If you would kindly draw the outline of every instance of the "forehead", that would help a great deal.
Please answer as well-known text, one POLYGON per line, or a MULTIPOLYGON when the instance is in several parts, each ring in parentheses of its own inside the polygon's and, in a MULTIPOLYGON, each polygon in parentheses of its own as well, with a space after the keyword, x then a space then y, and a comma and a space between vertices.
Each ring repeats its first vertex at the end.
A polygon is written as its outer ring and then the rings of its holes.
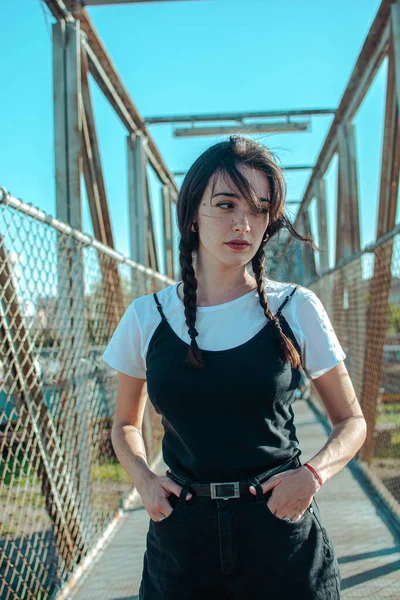
MULTIPOLYGON (((263 172, 252 167, 244 165, 238 165, 238 169, 247 180, 257 196, 260 197, 269 197, 270 191, 270 187, 267 175, 263 172)), ((215 193, 221 191, 227 190, 236 192, 238 191, 234 183, 230 177, 226 172, 217 172, 211 179, 209 187, 214 190, 215 193)))

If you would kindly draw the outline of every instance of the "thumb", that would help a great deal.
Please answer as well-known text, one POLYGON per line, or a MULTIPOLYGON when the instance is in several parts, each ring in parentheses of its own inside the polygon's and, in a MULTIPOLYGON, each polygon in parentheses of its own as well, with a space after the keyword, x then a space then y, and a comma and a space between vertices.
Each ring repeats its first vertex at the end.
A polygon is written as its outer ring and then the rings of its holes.
MULTIPOLYGON (((260 484, 262 488, 264 494, 275 487, 280 483, 280 479, 278 478, 274 479, 272 476, 267 482, 260 484)), ((254 486, 250 486, 249 488, 250 492, 254 495, 256 495, 256 490, 254 486)))

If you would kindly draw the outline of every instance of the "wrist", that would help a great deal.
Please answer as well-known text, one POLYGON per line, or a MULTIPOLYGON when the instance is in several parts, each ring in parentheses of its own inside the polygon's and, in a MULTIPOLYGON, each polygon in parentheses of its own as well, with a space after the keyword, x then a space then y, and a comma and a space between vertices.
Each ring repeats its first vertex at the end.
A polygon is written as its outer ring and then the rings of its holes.
POLYGON ((318 471, 307 462, 302 465, 306 468, 306 469, 311 475, 316 486, 316 492, 321 488, 324 482, 323 481, 318 471))
POLYGON ((148 468, 142 468, 135 473, 135 477, 133 478, 134 484, 140 494, 140 490, 147 486, 149 482, 153 479, 157 477, 157 475, 147 467, 148 468))

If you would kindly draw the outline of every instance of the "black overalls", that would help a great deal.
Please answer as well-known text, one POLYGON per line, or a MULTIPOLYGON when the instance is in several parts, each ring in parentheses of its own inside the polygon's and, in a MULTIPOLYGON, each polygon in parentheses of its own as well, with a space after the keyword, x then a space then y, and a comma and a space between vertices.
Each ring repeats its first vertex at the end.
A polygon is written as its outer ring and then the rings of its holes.
MULTIPOLYGON (((160 522, 149 520, 139 598, 145 600, 339 600, 340 574, 334 548, 321 519, 315 498, 300 520, 289 522, 275 516, 266 505, 272 490, 263 495, 260 483, 276 472, 301 467, 299 444, 294 427, 292 406, 300 378, 299 369, 292 367, 279 351, 279 332, 270 319, 252 339, 236 347, 220 351, 200 350, 207 366, 201 370, 184 365, 189 346, 171 329, 156 295, 152 294, 162 318, 151 339, 147 354, 147 384, 149 399, 162 417, 165 432, 162 444, 163 458, 168 467, 167 475, 183 486, 180 498, 171 493, 169 501, 174 511, 160 522), (257 496, 241 492, 239 496, 226 499, 197 496, 190 487, 190 483, 232 483, 224 486, 213 486, 218 496, 232 495, 233 481, 255 485, 257 496), (194 494, 190 501, 185 500, 188 489, 194 494)), ((281 311, 296 290, 296 286, 277 311, 281 328, 300 352, 296 339, 281 311)))

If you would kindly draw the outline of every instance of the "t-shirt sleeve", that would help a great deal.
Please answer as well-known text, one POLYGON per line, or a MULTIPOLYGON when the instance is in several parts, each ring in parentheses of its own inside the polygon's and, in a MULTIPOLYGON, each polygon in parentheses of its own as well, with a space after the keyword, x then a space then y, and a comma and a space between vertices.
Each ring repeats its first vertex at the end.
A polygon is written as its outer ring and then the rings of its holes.
POLYGON ((301 348, 302 352, 302 365, 306 374, 310 379, 314 379, 324 374, 346 358, 346 355, 341 345, 333 328, 328 315, 322 303, 315 293, 311 292, 305 299, 304 303, 300 309, 298 315, 299 325, 302 332, 301 348))
POLYGON ((146 368, 141 353, 141 336, 139 323, 133 302, 127 309, 118 324, 102 356, 103 361, 116 370, 128 375, 139 378, 146 379, 146 368))

